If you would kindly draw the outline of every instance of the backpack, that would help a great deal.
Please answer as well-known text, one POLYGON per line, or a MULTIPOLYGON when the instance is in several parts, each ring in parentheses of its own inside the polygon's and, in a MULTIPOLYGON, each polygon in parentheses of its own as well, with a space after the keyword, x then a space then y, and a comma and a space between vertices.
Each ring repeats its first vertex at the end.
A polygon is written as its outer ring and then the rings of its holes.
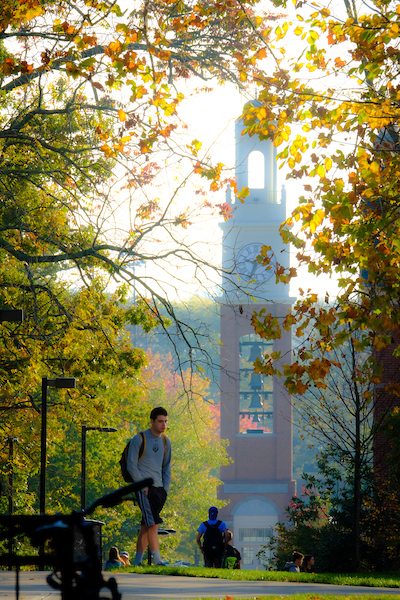
MULTIPOLYGON (((126 483, 132 483, 133 480, 127 469, 127 461, 130 444, 132 440, 130 440, 126 445, 122 453, 121 457, 119 461, 121 472, 122 477, 126 483)), ((141 436, 141 445, 139 451, 138 462, 140 461, 144 453, 146 446, 146 438, 143 431, 138 434, 141 436)), ((167 449, 166 435, 161 433, 163 439, 164 447, 164 457, 167 449)))
POLYGON ((223 553, 224 543, 222 533, 219 529, 221 522, 219 519, 215 524, 211 525, 206 520, 204 523, 206 530, 204 534, 203 544, 203 548, 205 553, 213 555, 218 555, 223 553))
POLYGON ((233 547, 229 545, 227 545, 226 552, 224 556, 222 564, 222 568, 229 569, 239 569, 239 557, 240 555, 238 551, 233 547))

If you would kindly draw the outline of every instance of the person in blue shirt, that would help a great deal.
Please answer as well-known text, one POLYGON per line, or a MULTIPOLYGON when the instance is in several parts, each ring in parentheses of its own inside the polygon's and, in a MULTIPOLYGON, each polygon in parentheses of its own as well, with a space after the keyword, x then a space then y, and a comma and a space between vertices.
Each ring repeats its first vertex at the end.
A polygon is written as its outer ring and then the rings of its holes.
POLYGON ((203 554, 205 567, 217 568, 221 568, 223 555, 225 554, 227 542, 227 528, 226 523, 217 519, 218 513, 218 509, 215 507, 209 507, 209 519, 201 524, 197 530, 197 537, 196 541, 200 549, 203 554))

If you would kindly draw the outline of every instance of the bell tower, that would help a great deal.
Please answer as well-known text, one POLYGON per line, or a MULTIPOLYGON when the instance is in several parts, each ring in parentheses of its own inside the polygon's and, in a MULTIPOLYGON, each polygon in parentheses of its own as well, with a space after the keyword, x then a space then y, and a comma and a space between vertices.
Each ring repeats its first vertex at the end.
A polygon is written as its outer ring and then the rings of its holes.
POLYGON ((252 313, 264 308, 276 318, 284 319, 294 299, 288 296, 288 286, 275 282, 275 264, 289 267, 289 256, 279 234, 280 225, 286 218, 286 197, 284 188, 277 190, 276 152, 271 142, 246 135, 242 137, 243 121, 237 121, 235 130, 236 158, 235 173, 239 189, 249 187, 249 194, 243 203, 229 196, 227 200, 231 205, 233 218, 220 225, 223 233, 222 247, 224 272, 231 273, 224 282, 224 295, 221 308, 221 438, 230 440, 228 451, 233 462, 221 469, 222 484, 218 493, 219 499, 230 502, 220 510, 219 516, 233 533, 235 546, 242 554, 242 569, 255 569, 260 564, 256 556, 260 546, 264 545, 278 520, 284 519, 284 511, 295 492, 295 482, 292 477, 292 448, 291 401, 279 379, 254 373, 253 362, 268 350, 281 351, 282 360, 287 361, 291 351, 291 334, 284 332, 281 339, 268 342, 257 336, 251 324, 252 313), (254 261, 263 245, 270 246, 270 270, 254 261))

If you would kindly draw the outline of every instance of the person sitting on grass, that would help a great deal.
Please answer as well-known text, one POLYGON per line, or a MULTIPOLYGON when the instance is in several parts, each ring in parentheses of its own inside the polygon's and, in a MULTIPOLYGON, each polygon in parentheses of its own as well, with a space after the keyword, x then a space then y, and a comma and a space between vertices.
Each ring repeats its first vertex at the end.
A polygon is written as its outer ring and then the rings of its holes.
POLYGON ((303 558, 304 558, 303 554, 300 553, 295 551, 294 553, 293 551, 292 561, 285 564, 284 570, 293 573, 300 573, 300 568, 303 562, 303 558))
POLYGON ((123 551, 122 553, 121 551, 120 557, 123 563, 123 566, 130 566, 131 564, 129 558, 129 554, 127 551, 123 551))
POLYGON ((306 573, 315 573, 314 565, 315 561, 314 556, 312 555, 306 555, 304 558, 302 567, 302 571, 306 573))
POLYGON ((116 547, 111 547, 109 551, 109 556, 107 561, 106 562, 104 567, 106 571, 109 570, 113 570, 122 566, 123 566, 123 562, 119 554, 118 548, 116 547))

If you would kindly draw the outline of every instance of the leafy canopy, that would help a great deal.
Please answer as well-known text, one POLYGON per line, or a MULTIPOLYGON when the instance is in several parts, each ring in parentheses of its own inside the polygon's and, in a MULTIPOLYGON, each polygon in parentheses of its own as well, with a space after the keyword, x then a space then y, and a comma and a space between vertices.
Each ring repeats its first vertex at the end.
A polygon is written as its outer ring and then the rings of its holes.
MULTIPOLYGON (((300 299, 282 322, 265 313, 254 318, 255 331, 270 338, 280 337, 281 331, 293 329, 300 337, 308 327, 307 348, 302 344, 295 350, 293 363, 276 362, 281 356, 269 354, 260 368, 265 372, 282 374, 289 391, 302 395, 313 387, 324 389, 331 370, 338 366, 337 356, 349 342, 361 357, 366 352, 367 359, 360 367, 360 376, 374 384, 382 383, 381 353, 395 341, 396 355, 399 336, 398 290, 399 286, 398 185, 400 162, 398 139, 398 71, 397 52, 400 14, 397 5, 377 0, 367 7, 346 3, 335 8, 343 13, 336 16, 327 8, 316 3, 308 13, 300 3, 294 6, 295 21, 282 23, 271 33, 278 57, 273 74, 258 73, 260 107, 248 106, 245 120, 247 133, 270 138, 279 149, 278 160, 290 169, 288 177, 303 185, 305 194, 300 197, 298 206, 281 229, 283 240, 294 245, 297 261, 315 275, 329 273, 338 278, 339 293, 333 301, 321 306, 313 290, 300 291, 300 299), (293 47, 286 42, 296 38, 299 54, 288 56, 293 47)), ((285 270, 278 264, 276 278, 287 283, 297 276, 296 268, 285 270)), ((395 377, 385 381, 384 391, 398 397, 400 389, 395 377)))

